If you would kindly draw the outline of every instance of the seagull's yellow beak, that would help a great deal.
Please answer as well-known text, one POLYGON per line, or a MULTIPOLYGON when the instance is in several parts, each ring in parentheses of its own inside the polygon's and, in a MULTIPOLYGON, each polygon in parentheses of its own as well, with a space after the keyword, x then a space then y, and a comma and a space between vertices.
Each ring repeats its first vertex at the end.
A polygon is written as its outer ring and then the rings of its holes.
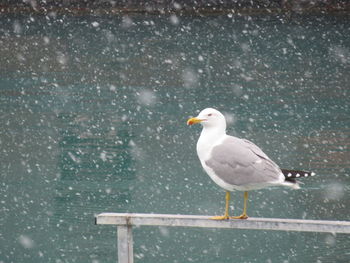
POLYGON ((187 124, 187 125, 191 125, 199 123, 203 120, 195 117, 192 118, 188 119, 187 124))

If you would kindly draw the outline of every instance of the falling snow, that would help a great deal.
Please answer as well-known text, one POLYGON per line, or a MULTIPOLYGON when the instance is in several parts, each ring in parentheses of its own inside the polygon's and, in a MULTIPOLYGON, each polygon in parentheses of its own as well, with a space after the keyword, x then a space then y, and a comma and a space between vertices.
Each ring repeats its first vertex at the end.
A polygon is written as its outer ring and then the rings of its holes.
MULTIPOLYGON (((270 7, 268 14, 242 14, 230 9, 224 14, 205 15, 198 13, 191 15, 180 11, 187 6, 186 1, 171 1, 171 10, 157 13, 149 2, 144 8, 151 14, 115 13, 78 13, 86 10, 77 8, 66 14, 63 8, 54 8, 41 15, 39 5, 50 1, 23 1, 22 11, 27 7, 37 11, 15 14, 2 13, 0 33, 1 155, 0 209, 1 213, 0 262, 116 262, 116 229, 94 225, 94 215, 103 212, 128 212, 215 215, 223 213, 224 194, 202 170, 196 155, 196 142, 200 133, 200 127, 187 127, 186 120, 208 106, 217 108, 225 114, 229 134, 248 139, 257 144, 282 168, 313 170, 317 176, 304 178, 302 188, 296 191, 280 188, 271 188, 253 192, 249 208, 252 217, 270 217, 339 220, 349 220, 350 202, 349 196, 350 164, 349 152, 350 138, 349 67, 350 63, 349 22, 347 17, 317 14, 304 15, 298 11, 308 1, 302 1, 289 13, 274 14, 275 6, 270 7)), ((135 229, 135 260, 143 262, 220 262, 347 262, 349 239, 346 235, 237 231, 141 227, 135 229)), ((238 214, 242 208, 242 193, 234 191, 232 211, 238 214)), ((106 5, 117 6, 118 1, 104 1, 106 5)), ((279 1, 259 1, 273 5, 279 1)))

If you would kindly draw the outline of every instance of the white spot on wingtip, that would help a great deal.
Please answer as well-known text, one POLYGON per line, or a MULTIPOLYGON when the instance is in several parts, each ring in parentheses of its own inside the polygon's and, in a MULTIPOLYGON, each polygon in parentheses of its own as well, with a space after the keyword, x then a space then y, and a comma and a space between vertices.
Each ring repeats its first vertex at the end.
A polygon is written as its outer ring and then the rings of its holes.
POLYGON ((307 177, 310 175, 307 173, 305 173, 304 176, 307 177))
POLYGON ((313 172, 311 172, 311 176, 315 176, 316 174, 313 172))
POLYGON ((291 177, 292 175, 293 174, 289 173, 288 172, 287 177, 291 177))
POLYGON ((300 175, 298 172, 296 175, 297 178, 301 176, 300 175))

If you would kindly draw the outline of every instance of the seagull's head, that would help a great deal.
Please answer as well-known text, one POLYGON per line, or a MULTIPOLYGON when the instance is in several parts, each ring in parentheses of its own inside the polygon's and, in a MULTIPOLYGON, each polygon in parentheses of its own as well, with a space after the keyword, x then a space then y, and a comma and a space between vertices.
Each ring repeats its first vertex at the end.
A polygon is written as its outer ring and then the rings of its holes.
POLYGON ((195 117, 188 119, 187 124, 190 125, 196 124, 198 123, 202 124, 204 128, 215 127, 225 130, 226 128, 226 122, 225 118, 223 114, 217 110, 212 108, 206 108, 199 113, 197 117, 195 117))

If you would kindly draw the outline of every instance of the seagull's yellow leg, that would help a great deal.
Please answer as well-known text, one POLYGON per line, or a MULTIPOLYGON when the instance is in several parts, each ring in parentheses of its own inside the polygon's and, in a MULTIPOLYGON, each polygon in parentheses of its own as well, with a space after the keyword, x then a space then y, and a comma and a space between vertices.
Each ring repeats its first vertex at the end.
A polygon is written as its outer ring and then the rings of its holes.
POLYGON ((244 206, 242 215, 234 217, 230 217, 230 218, 235 219, 246 219, 248 218, 247 213, 247 205, 248 195, 248 191, 245 191, 244 194, 244 206))
POLYGON ((225 198, 226 202, 225 209, 225 214, 222 216, 215 216, 210 218, 210 219, 217 220, 224 220, 229 219, 229 206, 230 196, 230 192, 228 191, 226 191, 226 194, 225 198))

